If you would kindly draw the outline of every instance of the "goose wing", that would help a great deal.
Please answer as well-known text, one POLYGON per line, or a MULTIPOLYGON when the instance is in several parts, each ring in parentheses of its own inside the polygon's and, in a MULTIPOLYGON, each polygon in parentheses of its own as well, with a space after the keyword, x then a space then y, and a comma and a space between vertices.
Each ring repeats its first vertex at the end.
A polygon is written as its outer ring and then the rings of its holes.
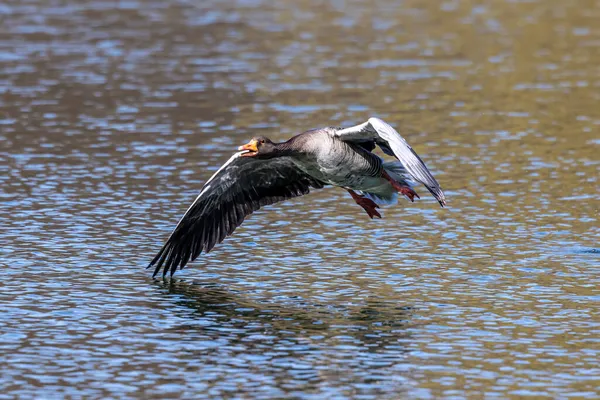
POLYGON ((445 196, 439 184, 418 155, 406 141, 394 128, 384 121, 378 118, 371 117, 368 121, 362 124, 343 129, 337 129, 333 135, 346 142, 364 143, 368 142, 375 143, 381 148, 384 153, 396 157, 415 180, 423 184, 432 194, 443 208, 446 204, 445 196))
POLYGON ((162 267, 164 276, 170 271, 171 277, 178 268, 182 269, 190 260, 194 260, 203 252, 208 253, 216 244, 220 243, 238 227, 248 215, 259 209, 260 207, 309 193, 310 188, 322 188, 324 184, 301 171, 288 157, 279 157, 263 160, 252 157, 241 157, 244 151, 236 153, 206 182, 198 196, 181 219, 162 248, 150 263, 148 268, 155 266, 153 277, 157 275, 162 267))

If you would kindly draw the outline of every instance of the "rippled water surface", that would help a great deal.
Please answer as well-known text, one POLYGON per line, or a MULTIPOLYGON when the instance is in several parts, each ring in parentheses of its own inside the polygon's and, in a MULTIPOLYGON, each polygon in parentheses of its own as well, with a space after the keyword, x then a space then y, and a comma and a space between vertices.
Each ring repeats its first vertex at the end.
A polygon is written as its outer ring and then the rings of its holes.
POLYGON ((0 259, 3 278, 0 287, 0 398, 312 398, 316 399, 479 398, 592 398, 600 396, 600 200, 600 4, 596 1, 304 1, 7 1, 0 5, 0 259), (442 210, 431 197, 384 207, 382 220, 370 220, 343 190, 330 188, 256 212, 232 237, 169 281, 153 280, 144 268, 204 183, 241 143, 260 133, 279 141, 312 127, 359 124, 374 114, 395 125, 425 160, 446 191, 450 207, 442 210))

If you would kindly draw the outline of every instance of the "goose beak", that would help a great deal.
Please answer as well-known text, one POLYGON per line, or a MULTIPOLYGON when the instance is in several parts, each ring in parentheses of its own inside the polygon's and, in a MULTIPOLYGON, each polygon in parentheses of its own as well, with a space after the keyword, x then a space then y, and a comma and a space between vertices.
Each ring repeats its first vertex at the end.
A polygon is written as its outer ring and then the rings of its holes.
POLYGON ((257 148, 258 143, 257 141, 253 139, 248 143, 242 146, 238 147, 238 151, 245 151, 247 152, 242 155, 245 156, 251 156, 258 152, 258 146, 257 148))

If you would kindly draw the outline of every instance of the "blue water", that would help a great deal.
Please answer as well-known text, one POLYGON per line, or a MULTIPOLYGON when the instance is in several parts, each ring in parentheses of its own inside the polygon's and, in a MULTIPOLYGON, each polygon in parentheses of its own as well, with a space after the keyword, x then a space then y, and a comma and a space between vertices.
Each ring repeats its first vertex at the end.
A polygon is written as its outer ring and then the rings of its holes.
POLYGON ((0 265, 3 274, 0 295, 0 398, 301 398, 305 399, 492 398, 598 398, 600 346, 599 170, 596 47, 600 32, 593 28, 600 14, 594 2, 507 3, 475 6, 457 1, 431 6, 415 2, 238 2, 132 1, 113 3, 92 0, 76 2, 10 2, 0 6, 0 73, 0 265), (430 167, 446 192, 450 207, 443 209, 420 187, 421 201, 382 207, 383 220, 370 220, 343 190, 331 188, 257 211, 226 241, 168 281, 154 280, 145 268, 210 175, 253 135, 265 135, 279 141, 312 127, 359 124, 374 114, 396 126, 430 167))

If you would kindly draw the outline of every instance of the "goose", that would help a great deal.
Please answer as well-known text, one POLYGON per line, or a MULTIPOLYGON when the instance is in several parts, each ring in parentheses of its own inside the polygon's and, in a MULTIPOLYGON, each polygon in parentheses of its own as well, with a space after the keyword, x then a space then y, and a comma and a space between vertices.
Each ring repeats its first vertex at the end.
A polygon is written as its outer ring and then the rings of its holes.
POLYGON ((193 261, 203 252, 207 253, 229 236, 241 225, 245 218, 261 207, 292 198, 308 194, 311 189, 320 189, 327 185, 344 188, 356 203, 361 206, 370 218, 380 218, 379 204, 392 204, 400 193, 412 201, 420 196, 411 188, 415 181, 424 185, 443 208, 447 203, 441 187, 418 155, 398 132, 382 119, 371 117, 364 123, 344 129, 329 127, 310 130, 297 135, 282 143, 276 143, 263 136, 255 137, 237 150, 205 183, 196 199, 187 210, 148 267, 154 267, 153 278, 162 270, 163 277, 185 267, 188 262, 193 261), (397 161, 386 161, 372 152, 377 145, 387 155, 395 157, 397 161))

